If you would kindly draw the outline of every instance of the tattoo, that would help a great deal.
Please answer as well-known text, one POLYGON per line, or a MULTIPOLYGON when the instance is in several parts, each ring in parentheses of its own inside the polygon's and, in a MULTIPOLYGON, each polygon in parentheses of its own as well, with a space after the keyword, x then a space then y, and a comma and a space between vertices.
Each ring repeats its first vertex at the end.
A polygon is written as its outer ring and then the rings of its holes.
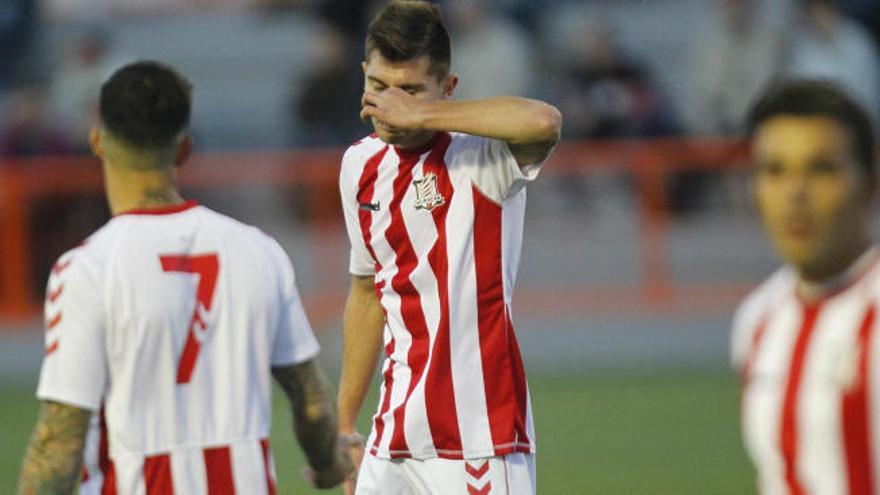
POLYGON ((72 493, 81 472, 85 439, 92 413, 87 410, 54 402, 44 402, 38 420, 25 455, 19 482, 19 495, 72 493))
POLYGON ((337 446, 337 421, 335 411, 335 402, 327 379, 316 360, 311 360, 304 363, 287 367, 273 368, 272 373, 287 395, 293 412, 293 427, 298 440, 312 468, 317 471, 325 470, 334 464, 337 446))
POLYGON ((139 202, 139 207, 147 207, 167 204, 177 202, 180 198, 173 190, 165 188, 159 188, 150 186, 144 189, 142 196, 139 202))

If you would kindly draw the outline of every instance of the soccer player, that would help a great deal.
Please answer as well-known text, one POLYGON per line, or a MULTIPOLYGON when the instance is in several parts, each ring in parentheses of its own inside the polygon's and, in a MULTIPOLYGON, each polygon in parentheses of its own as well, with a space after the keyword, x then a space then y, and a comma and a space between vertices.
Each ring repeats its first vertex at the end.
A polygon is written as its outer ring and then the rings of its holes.
POLYGON ((351 445, 356 464, 363 455, 356 487, 358 494, 535 493, 535 441, 526 378, 512 323, 510 303, 520 254, 527 184, 534 179, 560 136, 561 116, 555 108, 542 102, 507 96, 474 101, 450 101, 458 80, 450 71, 450 41, 436 6, 420 1, 391 1, 371 22, 366 42, 365 85, 361 118, 371 120, 376 132, 351 146, 344 155, 340 179, 341 197, 351 248, 349 269, 353 277, 344 315, 343 368, 339 393, 340 430, 351 445), (383 346, 385 355, 379 404, 368 441, 359 442, 354 426, 383 346))
POLYGON ((742 376, 742 424, 746 448, 756 468, 761 494, 869 494, 880 488, 880 352, 877 327, 880 322, 880 251, 873 245, 869 231, 876 181, 874 132, 866 112, 834 84, 813 81, 790 81, 773 88, 755 104, 748 119, 755 170, 754 190, 765 229, 785 264, 742 302, 733 324, 732 357, 742 376))
POLYGON ((259 231, 181 197, 176 187, 177 169, 188 159, 192 141, 188 132, 191 103, 191 85, 168 66, 141 61, 120 69, 103 85, 100 98, 100 126, 91 131, 91 146, 102 162, 108 201, 114 217, 80 246, 62 255, 51 272, 45 305, 46 347, 37 394, 44 402, 21 469, 20 493, 70 493, 81 475, 80 493, 124 494, 275 493, 274 468, 269 444, 271 376, 275 377, 290 398, 294 430, 313 470, 311 477, 318 488, 338 485, 348 474, 346 449, 337 448, 335 405, 326 378, 315 360, 319 348, 302 307, 290 261, 275 240, 259 231), (86 439, 92 420, 98 435, 86 439), (85 448, 86 470, 81 470, 85 448))

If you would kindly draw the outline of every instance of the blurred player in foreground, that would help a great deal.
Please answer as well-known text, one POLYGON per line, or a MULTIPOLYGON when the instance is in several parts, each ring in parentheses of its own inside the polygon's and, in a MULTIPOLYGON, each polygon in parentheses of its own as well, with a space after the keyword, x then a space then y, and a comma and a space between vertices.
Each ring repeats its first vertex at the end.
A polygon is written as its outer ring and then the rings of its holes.
POLYGON ((436 6, 420 1, 393 1, 380 11, 370 25, 366 43, 365 86, 361 118, 371 120, 376 133, 350 146, 343 159, 340 183, 345 219, 351 244, 350 270, 353 278, 345 312, 343 366, 339 396, 340 428, 351 447, 356 464, 362 458, 356 489, 358 494, 419 494, 496 493, 530 494, 535 492, 535 440, 525 374, 512 323, 510 304, 520 253, 525 205, 525 185, 534 179, 560 136, 561 116, 555 108, 542 102, 509 96, 472 101, 450 101, 458 80, 450 71, 450 42, 436 6), (356 421, 384 343, 385 358, 380 402, 365 449, 355 430, 356 421))
POLYGON ((271 421, 271 375, 281 384, 291 403, 294 430, 313 470, 311 478, 318 487, 337 486, 348 474, 347 455, 337 445, 335 407, 329 386, 315 359, 319 349, 299 299, 291 263, 275 240, 254 228, 181 198, 176 187, 177 170, 189 157, 192 142, 188 130, 191 102, 190 84, 169 67, 143 61, 120 69, 102 88, 100 103, 101 125, 90 133, 94 153, 102 160, 108 201, 114 217, 80 246, 61 256, 50 277, 46 302, 46 348, 37 394, 44 403, 21 470, 20 493, 70 493, 81 476, 80 493, 198 494, 203 493, 275 493, 274 471, 268 438, 271 421))
POLYGON ((743 301, 733 322, 732 357, 742 376, 742 425, 746 447, 756 467, 761 494, 876 494, 880 475, 880 352, 877 329, 880 320, 880 252, 871 240, 869 229, 876 182, 874 133, 866 112, 836 86, 824 82, 792 81, 773 88, 752 108, 748 123, 755 167, 754 190, 764 226, 785 265, 743 301))

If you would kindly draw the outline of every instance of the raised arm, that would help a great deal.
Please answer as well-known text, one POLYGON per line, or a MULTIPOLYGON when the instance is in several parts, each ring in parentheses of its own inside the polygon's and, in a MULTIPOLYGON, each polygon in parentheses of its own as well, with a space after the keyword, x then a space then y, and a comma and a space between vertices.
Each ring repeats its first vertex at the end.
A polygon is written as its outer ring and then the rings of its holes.
POLYGON ((394 128, 459 132, 506 141, 520 166, 531 165, 544 159, 560 139, 562 116, 554 106, 537 100, 508 96, 466 101, 420 99, 399 88, 391 87, 380 92, 368 90, 364 93, 361 119, 373 117, 394 128))
POLYGON ((343 482, 351 471, 351 466, 346 453, 341 450, 337 440, 337 426, 335 406, 329 382, 316 360, 312 359, 303 363, 271 369, 273 374, 287 396, 292 410, 294 432, 312 470, 311 480, 317 488, 332 488, 343 482))
MULTIPOLYGON (((356 422, 365 397, 373 380, 382 345, 382 332, 385 321, 384 315, 377 296, 372 276, 354 276, 344 312, 343 331, 343 363, 338 398, 340 432, 346 435, 356 435, 356 422)), ((358 445, 351 452, 353 461, 358 469, 363 453, 363 445, 358 445)))
POLYGON ((25 495, 50 493, 52 494, 73 493, 75 487, 81 473, 85 441, 92 412, 87 410, 55 402, 48 401, 43 403, 38 420, 26 452, 20 475, 18 494, 25 495))

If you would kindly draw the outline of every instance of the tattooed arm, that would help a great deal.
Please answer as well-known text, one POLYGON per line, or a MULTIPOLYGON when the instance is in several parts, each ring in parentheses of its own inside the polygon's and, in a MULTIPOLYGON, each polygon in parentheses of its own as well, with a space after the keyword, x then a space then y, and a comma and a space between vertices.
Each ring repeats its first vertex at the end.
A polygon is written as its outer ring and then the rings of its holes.
POLYGON ((85 440, 92 412, 87 410, 50 401, 43 403, 37 423, 25 455, 19 482, 19 495, 72 493, 81 470, 85 440))
POLYGON ((273 375, 285 392, 292 407, 294 432, 312 470, 311 481, 319 488, 332 488, 345 480, 352 470, 345 447, 337 441, 337 420, 335 411, 336 407, 328 380, 316 360, 312 359, 303 363, 290 366, 272 368, 273 375))

